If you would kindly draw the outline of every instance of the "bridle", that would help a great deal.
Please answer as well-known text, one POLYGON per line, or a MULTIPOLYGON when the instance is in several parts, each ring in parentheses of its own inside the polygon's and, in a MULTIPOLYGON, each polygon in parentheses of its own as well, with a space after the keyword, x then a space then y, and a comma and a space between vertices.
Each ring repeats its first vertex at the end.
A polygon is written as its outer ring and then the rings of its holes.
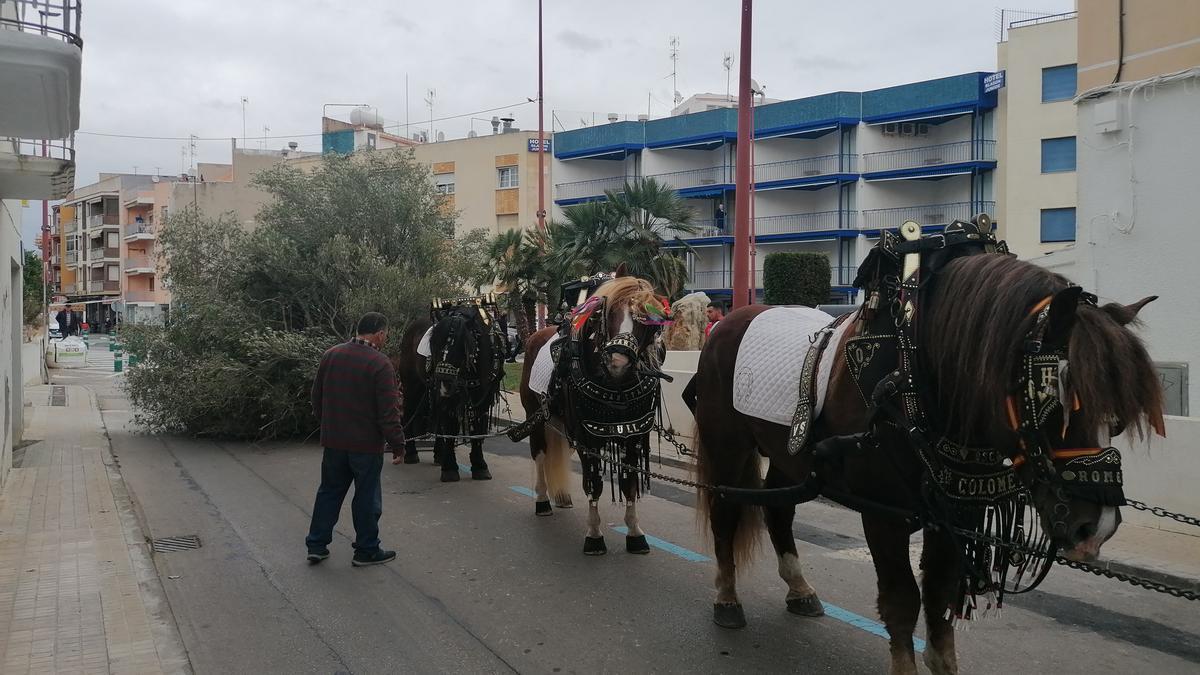
MULTIPOLYGON (((1015 469, 1030 466, 1034 481, 1052 487, 1060 504, 1070 494, 1106 505, 1119 506, 1125 503, 1122 487, 1121 455, 1114 447, 1054 447, 1044 427, 1056 412, 1063 416, 1061 436, 1065 441, 1071 414, 1080 410, 1082 405, 1078 395, 1070 392, 1068 384, 1069 356, 1065 340, 1053 345, 1046 340, 1052 296, 1039 301, 1031 310, 1034 322, 1023 342, 1021 367, 1014 392, 1006 399, 1005 410, 1010 427, 1017 435, 1016 450, 1005 463, 1015 469)), ((1078 303, 1095 307, 1097 299, 1094 294, 1081 291, 1078 303)))

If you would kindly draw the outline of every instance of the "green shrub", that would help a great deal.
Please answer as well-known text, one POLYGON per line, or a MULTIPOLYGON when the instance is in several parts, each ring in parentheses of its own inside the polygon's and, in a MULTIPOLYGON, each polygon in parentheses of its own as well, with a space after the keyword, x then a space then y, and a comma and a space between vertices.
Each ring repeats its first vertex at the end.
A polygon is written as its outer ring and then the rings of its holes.
POLYGON ((803 305, 811 307, 827 303, 831 292, 831 269, 827 256, 817 253, 779 252, 767 255, 764 265, 764 303, 775 305, 803 305))

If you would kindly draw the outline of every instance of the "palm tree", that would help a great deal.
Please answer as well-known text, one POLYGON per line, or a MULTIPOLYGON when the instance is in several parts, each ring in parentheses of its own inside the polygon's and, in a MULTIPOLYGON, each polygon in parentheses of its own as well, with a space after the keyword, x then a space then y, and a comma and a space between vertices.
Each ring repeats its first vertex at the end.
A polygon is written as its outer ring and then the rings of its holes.
POLYGON ((621 191, 607 191, 605 200, 568 207, 564 212, 562 244, 552 255, 560 264, 577 267, 587 274, 614 269, 620 262, 624 262, 632 274, 651 280, 660 292, 673 298, 680 293, 687 279, 686 265, 681 257, 663 250, 662 245, 665 239, 680 240, 680 235, 695 234, 700 229, 691 223, 693 212, 685 201, 671 188, 651 178, 628 182, 621 191))

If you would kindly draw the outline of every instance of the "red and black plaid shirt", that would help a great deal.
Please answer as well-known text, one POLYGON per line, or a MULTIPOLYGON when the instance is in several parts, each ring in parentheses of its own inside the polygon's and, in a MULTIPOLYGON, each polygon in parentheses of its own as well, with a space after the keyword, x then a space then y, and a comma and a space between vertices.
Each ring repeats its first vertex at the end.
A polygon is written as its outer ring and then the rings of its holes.
POLYGON ((388 444, 398 453, 403 446, 402 400, 398 389, 394 367, 387 357, 365 341, 356 338, 327 350, 321 360, 312 391, 313 410, 321 426, 321 442, 324 447, 352 452, 381 453, 388 444))

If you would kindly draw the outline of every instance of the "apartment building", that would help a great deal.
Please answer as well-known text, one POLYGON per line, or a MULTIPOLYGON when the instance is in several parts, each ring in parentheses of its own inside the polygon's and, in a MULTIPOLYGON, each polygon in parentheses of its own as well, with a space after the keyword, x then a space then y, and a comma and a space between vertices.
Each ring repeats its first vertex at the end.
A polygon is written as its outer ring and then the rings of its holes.
POLYGON ((12 450, 21 439, 23 427, 23 388, 27 374, 23 372, 22 359, 23 288, 22 283, 23 253, 20 224, 20 200, 49 200, 62 198, 70 189, 74 179, 75 163, 73 135, 78 128, 82 47, 79 0, 0 0, 0 207, 0 261, 9 269, 0 291, 0 377, 3 381, 3 428, 0 432, 0 486, 12 465, 12 450))
POLYGON ((1139 314, 1146 324, 1142 332, 1158 365, 1169 414, 1187 416, 1200 412, 1200 383, 1188 372, 1200 363, 1200 344, 1195 337, 1200 321, 1200 304, 1195 297, 1196 267, 1195 252, 1200 245, 1191 199, 1197 189, 1196 157, 1200 155, 1200 132, 1197 128, 1200 100, 1200 3, 1184 0, 1121 3, 1116 0, 1096 0, 1078 5, 1078 95, 1076 99, 1078 138, 1078 247, 1059 256, 1068 264, 1060 269, 1104 299, 1127 303, 1152 294, 1160 297, 1139 314))
MULTIPOLYGON (((995 92, 989 90, 989 73, 977 72, 864 92, 837 92, 754 107, 753 222, 756 246, 756 283, 761 290, 763 258, 774 251, 816 251, 830 258, 834 301, 852 301, 854 270, 884 229, 895 228, 910 218, 930 229, 983 212, 994 213, 993 174, 997 166, 994 135, 995 92)), ((686 235, 686 247, 675 245, 687 259, 691 280, 688 288, 719 296, 731 295, 731 285, 737 110, 721 108, 653 120, 621 121, 554 134, 555 209, 603 198, 606 190, 621 188, 630 179, 652 177, 671 186, 692 202, 699 235, 686 235)))
POLYGON ((1073 100, 1077 92, 1077 14, 1073 12, 1024 19, 1008 24, 1004 40, 998 46, 998 70, 1003 73, 1004 85, 999 91, 996 118, 998 165, 996 172, 997 220, 999 234, 1006 239, 1011 250, 1022 258, 1034 258, 1070 245, 1076 240, 1077 184, 1076 112, 1073 100))
MULTIPOLYGON (((427 136, 418 135, 420 142, 384 146, 378 137, 373 145, 362 144, 364 130, 342 129, 324 133, 322 146, 330 152, 360 152, 389 149, 393 151, 412 152, 416 161, 429 167, 431 178, 437 190, 445 196, 445 206, 457 214, 456 233, 460 235, 475 229, 482 229, 493 235, 513 229, 533 226, 537 221, 538 201, 538 133, 516 129, 511 116, 492 118, 492 133, 483 135, 472 134, 465 138, 424 142, 427 136)), ((550 199, 552 161, 548 157, 544 164, 547 206, 550 199)), ((319 158, 306 158, 291 162, 298 166, 311 168, 319 162, 319 158)), ((552 144, 547 133, 542 150, 548 153, 552 144)))

